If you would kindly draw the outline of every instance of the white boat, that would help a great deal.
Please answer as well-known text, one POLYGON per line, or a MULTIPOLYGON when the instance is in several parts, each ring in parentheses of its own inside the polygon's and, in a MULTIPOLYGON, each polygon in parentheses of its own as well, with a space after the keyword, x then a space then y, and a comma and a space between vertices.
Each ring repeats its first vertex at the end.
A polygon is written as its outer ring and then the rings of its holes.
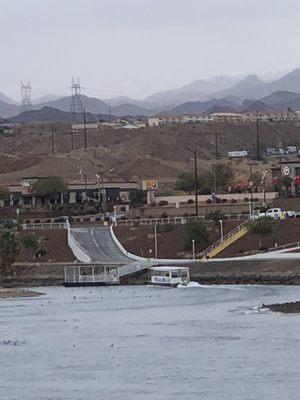
POLYGON ((186 285, 190 282, 189 268, 187 267, 163 266, 158 267, 154 267, 150 268, 151 278, 150 283, 154 285, 175 287, 178 285, 186 285))

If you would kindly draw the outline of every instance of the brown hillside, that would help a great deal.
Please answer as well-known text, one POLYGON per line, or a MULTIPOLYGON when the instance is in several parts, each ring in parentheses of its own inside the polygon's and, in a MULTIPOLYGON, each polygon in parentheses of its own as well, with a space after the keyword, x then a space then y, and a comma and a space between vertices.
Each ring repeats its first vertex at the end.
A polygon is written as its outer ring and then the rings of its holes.
MULTIPOLYGON (((51 126, 42 124, 20 126, 11 137, 0 137, 1 154, 0 161, 0 183, 6 183, 17 182, 22 176, 47 175, 61 175, 68 179, 78 179, 78 167, 82 168, 90 179, 95 179, 95 172, 103 171, 106 179, 131 179, 149 177, 158 177, 161 182, 173 182, 180 172, 193 170, 193 150, 197 149, 199 160, 199 168, 208 168, 214 157, 214 126, 209 124, 192 124, 152 128, 145 128, 131 131, 123 129, 119 130, 104 128, 98 132, 88 133, 88 149, 84 151, 83 146, 84 141, 83 134, 79 133, 74 135, 74 150, 71 152, 71 141, 70 126, 62 124, 55 126, 55 154, 52 156, 51 139, 51 126)), ((227 151, 234 150, 247 149, 251 154, 255 155, 256 132, 254 124, 217 124, 219 139, 219 151, 222 156, 226 157, 227 151)), ((278 146, 299 143, 299 126, 282 122, 281 124, 261 124, 260 130, 261 134, 262 150, 267 146, 278 146)), ((248 168, 245 161, 243 167, 238 169, 242 176, 248 173, 248 168)), ((232 163, 236 170, 236 164, 241 162, 232 163)))

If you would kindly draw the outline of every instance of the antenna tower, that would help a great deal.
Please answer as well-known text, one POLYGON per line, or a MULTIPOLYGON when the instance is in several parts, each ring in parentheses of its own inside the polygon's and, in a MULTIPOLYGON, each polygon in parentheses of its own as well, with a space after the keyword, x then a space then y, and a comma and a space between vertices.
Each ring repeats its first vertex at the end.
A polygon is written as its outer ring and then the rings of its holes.
POLYGON ((21 82, 21 95, 22 107, 23 111, 27 111, 32 109, 31 96, 31 89, 32 89, 30 80, 26 85, 22 80, 21 82))
POLYGON ((83 112, 83 108, 81 94, 81 89, 82 89, 79 78, 78 76, 77 81, 72 76, 71 91, 71 112, 74 113, 81 113, 83 112))

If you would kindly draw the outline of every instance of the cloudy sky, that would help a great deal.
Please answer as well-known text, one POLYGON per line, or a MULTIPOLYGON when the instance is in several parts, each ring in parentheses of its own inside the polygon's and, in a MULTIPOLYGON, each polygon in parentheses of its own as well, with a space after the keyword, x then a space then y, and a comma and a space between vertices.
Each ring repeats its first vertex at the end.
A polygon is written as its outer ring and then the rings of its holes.
POLYGON ((157 91, 180 86, 193 80, 222 74, 235 75, 244 75, 248 73, 268 74, 288 71, 300 65, 299 39, 300 35, 300 0, 0 0, 0 30, 1 36, 0 91, 14 97, 19 96, 19 81, 31 80, 33 88, 33 98, 47 93, 66 94, 72 75, 79 76, 87 94, 103 98, 124 95, 142 97, 157 91))

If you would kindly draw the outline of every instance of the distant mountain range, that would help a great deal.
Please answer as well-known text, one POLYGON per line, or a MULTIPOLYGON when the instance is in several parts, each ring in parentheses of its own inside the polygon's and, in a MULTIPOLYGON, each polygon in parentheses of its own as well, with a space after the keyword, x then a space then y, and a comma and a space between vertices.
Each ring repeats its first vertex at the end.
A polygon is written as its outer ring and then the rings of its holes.
MULTIPOLYGON (((269 82, 265 82, 255 75, 250 75, 244 78, 222 76, 212 79, 194 81, 189 84, 177 89, 156 93, 142 100, 138 100, 124 97, 103 100, 82 95, 82 103, 88 113, 97 115, 112 114, 116 116, 148 116, 163 113, 178 114, 207 112, 212 110, 251 111, 264 111, 294 109, 300 109, 300 67, 276 80, 269 82)), ((40 99, 39 103, 33 104, 33 110, 40 110, 46 107, 69 113, 71 106, 71 96, 57 98, 57 96, 47 95, 40 99)), ((0 117, 11 118, 22 113, 22 107, 16 104, 4 94, 0 93, 0 117)))

